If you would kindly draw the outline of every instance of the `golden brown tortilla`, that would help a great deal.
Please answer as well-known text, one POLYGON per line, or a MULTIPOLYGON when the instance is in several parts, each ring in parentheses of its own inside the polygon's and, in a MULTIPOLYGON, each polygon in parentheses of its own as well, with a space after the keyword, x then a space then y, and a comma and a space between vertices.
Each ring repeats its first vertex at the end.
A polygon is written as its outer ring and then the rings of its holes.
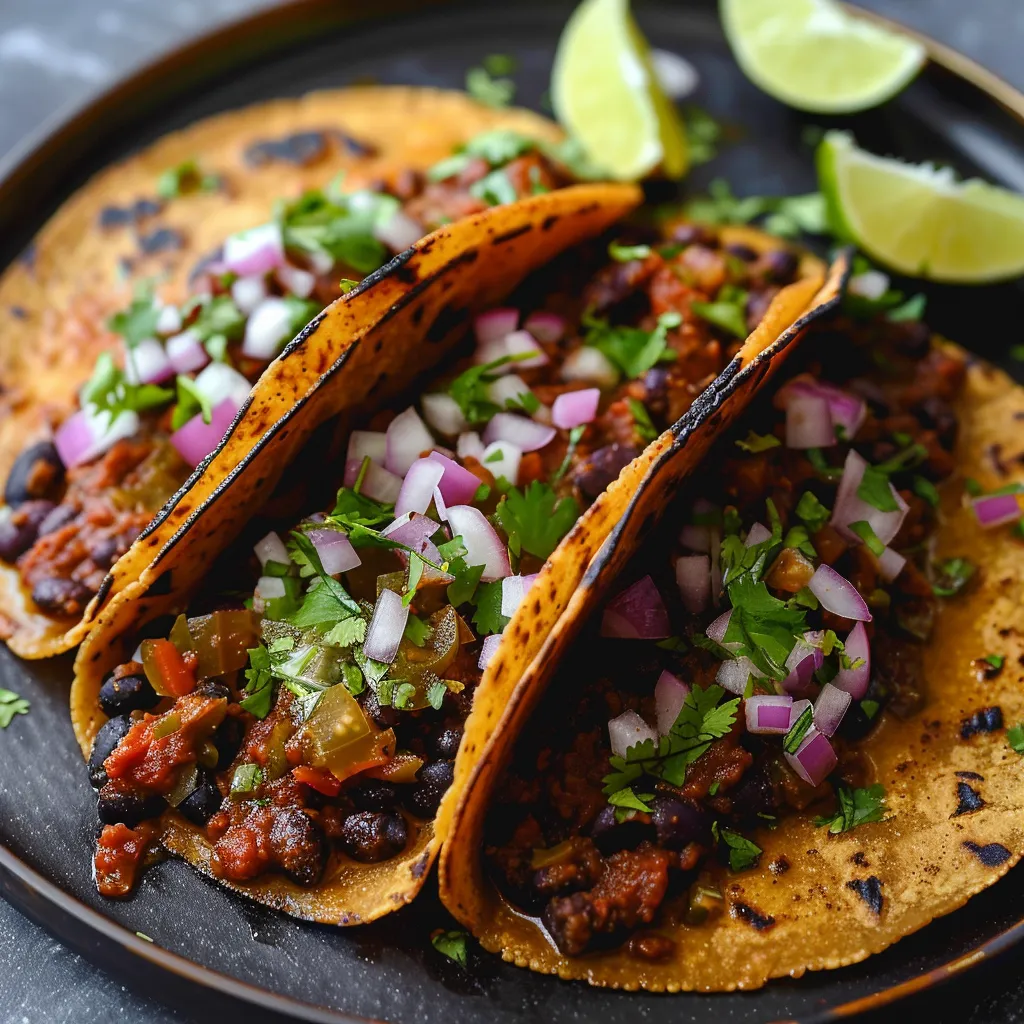
MULTIPOLYGON (((1015 426, 1024 414, 1024 391, 998 369, 971 359, 959 405, 958 474, 944 484, 935 558, 968 555, 980 568, 975 586, 942 606, 925 659, 929 701, 920 713, 904 721, 884 713, 878 727, 858 747, 870 766, 868 781, 884 784, 889 818, 837 836, 815 826, 811 815, 789 817, 757 836, 764 849, 759 868, 732 877, 724 892, 728 910, 708 924, 671 928, 676 950, 670 959, 654 964, 615 951, 568 958, 559 953, 536 923, 513 909, 482 872, 480 840, 493 786, 539 693, 515 693, 500 731, 482 753, 462 798, 441 863, 442 899, 487 949, 520 966, 602 986, 657 991, 721 991, 759 987, 769 979, 855 963, 955 909, 1006 873, 1024 855, 1024 767, 1002 730, 961 737, 961 722, 984 707, 999 705, 1007 727, 1024 720, 1024 611, 1019 600, 1024 582, 1024 549, 1003 530, 982 530, 962 498, 964 477, 973 477, 989 490, 1009 483, 994 473, 989 452, 996 442, 1021 483, 1024 442, 1015 426), (975 660, 993 651, 1005 655, 1005 668, 994 680, 985 680, 975 660), (977 810, 959 813, 962 785, 968 785, 985 803, 977 810), (757 929, 741 906, 752 909, 765 925, 757 929), (781 873, 769 869, 784 854, 788 869, 781 873)), ((549 675, 537 673, 539 691, 549 675)))
MULTIPOLYGON (((99 352, 120 347, 120 340, 105 328, 108 317, 129 304, 134 283, 151 277, 165 301, 180 303, 187 297, 187 277, 199 258, 217 248, 230 234, 268 221, 277 198, 293 198, 344 173, 347 187, 358 188, 407 168, 424 170, 482 131, 507 128, 540 140, 557 141, 561 132, 552 122, 527 110, 486 108, 461 92, 397 87, 361 87, 272 101, 217 115, 170 135, 94 177, 56 212, 37 236, 26 258, 12 264, 0 278, 0 479, 5 479, 17 454, 32 441, 45 437, 77 407, 77 391, 89 379, 99 352), (154 199, 159 174, 190 159, 225 182, 223 191, 191 194, 166 202, 161 211, 130 226, 100 227, 101 212, 112 207, 127 209, 140 199, 154 199), (371 148, 372 155, 358 154, 337 137, 329 137, 323 156, 304 167, 278 160, 250 167, 244 153, 252 144, 305 131, 341 132, 371 148), (177 233, 182 246, 145 256, 138 241, 164 229, 177 233), (131 261, 127 275, 122 260, 131 261)), ((23 589, 16 569, 0 564, 0 605, 10 648, 22 657, 35 658, 58 654, 78 644, 101 609, 93 601, 81 621, 55 618, 38 610, 23 589)), ((127 564, 136 576, 141 567, 133 561, 127 564)))

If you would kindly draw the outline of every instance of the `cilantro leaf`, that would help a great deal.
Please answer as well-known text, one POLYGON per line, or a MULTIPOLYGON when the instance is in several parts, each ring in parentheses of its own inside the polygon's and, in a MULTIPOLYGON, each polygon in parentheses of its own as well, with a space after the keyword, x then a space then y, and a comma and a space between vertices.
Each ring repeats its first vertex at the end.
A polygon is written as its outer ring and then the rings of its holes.
POLYGON ((755 843, 739 834, 721 827, 718 834, 728 849, 729 868, 736 873, 756 866, 763 851, 755 843))
POLYGON ((658 433, 644 404, 636 398, 628 398, 627 403, 634 421, 635 428, 643 441, 652 441, 657 438, 658 433))
POLYGON ((897 511, 899 507, 887 474, 878 468, 869 465, 865 467, 864 474, 856 492, 858 498, 882 512, 897 511))
POLYGON ((88 407, 98 413, 108 413, 114 419, 124 411, 139 412, 165 404, 174 397, 174 391, 154 384, 134 385, 129 382, 122 371, 117 368, 110 353, 104 351, 97 358, 93 373, 81 392, 81 401, 83 408, 88 407))
POLYGON ((839 834, 851 830, 859 825, 882 820, 886 812, 884 787, 880 784, 875 784, 868 787, 851 789, 840 784, 837 795, 839 809, 831 816, 820 816, 813 819, 816 827, 828 826, 830 834, 839 834))
POLYGON ((654 794, 647 794, 637 795, 631 787, 625 787, 612 793, 608 797, 608 803, 615 807, 638 812, 649 813, 652 809, 648 802, 654 794))
POLYGON ((349 595, 341 583, 326 573, 315 547, 305 534, 295 531, 292 535, 292 539, 319 578, 306 593, 300 608, 286 619, 291 625, 301 628, 338 623, 345 619, 360 615, 360 607, 349 595))
POLYGON ((742 450, 751 453, 759 453, 781 445, 781 441, 774 434, 763 435, 759 435, 751 429, 745 439, 735 441, 736 446, 742 450))
POLYGON ((141 284, 136 290, 129 308, 119 312, 109 318, 108 327, 111 331, 122 336, 130 349, 142 341, 155 336, 160 312, 155 300, 152 288, 149 284, 141 284))
POLYGON ((373 527, 391 522, 393 518, 393 506, 378 502, 347 487, 341 487, 337 493, 335 505, 328 518, 334 523, 350 533, 358 527, 373 527))
POLYGON ((364 642, 367 624, 363 618, 356 616, 351 616, 337 622, 323 638, 323 643, 328 646, 335 647, 348 647, 364 642))
POLYGON ((617 262, 627 262, 646 259, 651 253, 651 247, 645 244, 633 245, 626 245, 613 240, 608 247, 608 255, 617 262))
POLYGON ((467 933, 459 930, 440 931, 431 937, 431 942, 435 950, 465 969, 468 965, 467 942, 469 937, 467 933))
POLYGON ((848 528, 858 536, 869 550, 877 557, 880 557, 884 552, 886 548, 885 544, 880 540, 869 522, 865 520, 849 523, 848 528))
POLYGON ((482 584, 476 590, 476 610, 473 616, 473 622, 480 636, 501 633, 510 620, 501 614, 502 582, 498 581, 482 584))
POLYGON ((796 507, 796 514, 811 532, 816 532, 823 528, 831 516, 831 511, 822 504, 814 494, 806 490, 801 497, 796 507))
POLYGON ((500 108, 508 106, 515 96, 516 86, 512 79, 505 77, 494 77, 486 66, 474 66, 467 71, 465 79, 465 87, 470 96, 487 106, 494 108, 500 108))
POLYGON ((537 141, 507 128, 480 133, 473 137, 453 154, 431 167, 426 174, 430 181, 442 181, 460 174, 473 159, 483 159, 493 168, 504 165, 519 156, 537 149, 537 141))
POLYGON ((747 291, 734 285, 724 285, 714 302, 693 301, 690 306, 694 313, 713 325, 741 339, 745 338, 749 332, 747 325, 746 306, 749 295, 747 291))
POLYGON ((1013 750, 1019 754, 1024 754, 1024 723, 1020 723, 1012 727, 1007 730, 1007 739, 1010 746, 1013 750))
POLYGON ((952 597, 959 593, 970 581, 976 572, 977 566, 965 558, 953 557, 933 564, 934 578, 932 584, 932 590, 938 597, 952 597))
POLYGON ((597 348, 630 379, 639 378, 660 361, 675 361, 676 353, 667 346, 667 333, 681 324, 681 316, 673 311, 660 314, 654 331, 648 332, 638 328, 621 325, 613 325, 589 315, 584 316, 583 325, 586 329, 584 344, 597 348))
POLYGON ((546 559, 579 518, 581 508, 574 497, 558 497, 549 484, 534 479, 523 491, 512 486, 496 508, 497 519, 507 535, 510 549, 517 554, 525 551, 542 559, 546 559))
POLYGON ((927 502, 933 507, 937 507, 940 502, 940 496, 938 490, 932 482, 921 476, 914 476, 912 483, 913 492, 927 502))
POLYGON ((194 159, 189 159, 163 171, 157 181, 156 191, 160 198, 171 199, 194 192, 215 192, 220 186, 219 178, 213 174, 204 174, 194 159))
POLYGON ((29 702, 14 692, 0 687, 0 729, 7 728, 11 723, 15 716, 28 714, 30 707, 29 702))
POLYGON ((246 684, 244 689, 248 696, 239 703, 241 707, 261 720, 269 714, 273 692, 273 677, 271 655, 267 648, 261 644, 256 648, 248 650, 249 666, 245 671, 246 684))
POLYGON ((431 627, 415 614, 410 613, 408 617, 403 635, 403 638, 408 640, 417 647, 423 647, 432 632, 431 627))
POLYGON ((446 695, 448 691, 444 682, 438 679, 431 682, 426 691, 426 698, 430 706, 435 710, 440 710, 443 704, 446 695))
POLYGON ((193 379, 187 376, 179 374, 176 379, 177 401, 173 412, 171 424, 172 430, 177 430, 196 415, 201 413, 204 423, 210 423, 212 415, 212 404, 207 395, 197 388, 193 379))
POLYGON ((486 202, 492 206, 503 205, 515 202, 518 197, 514 186, 505 169, 501 168, 492 171, 483 178, 469 186, 470 194, 486 202))
POLYGON ((457 403, 469 426, 487 422, 501 409, 490 397, 489 385, 499 378, 493 371, 511 362, 522 361, 531 357, 534 353, 523 353, 516 355, 508 355, 489 362, 471 367, 451 381, 448 387, 448 393, 457 403))

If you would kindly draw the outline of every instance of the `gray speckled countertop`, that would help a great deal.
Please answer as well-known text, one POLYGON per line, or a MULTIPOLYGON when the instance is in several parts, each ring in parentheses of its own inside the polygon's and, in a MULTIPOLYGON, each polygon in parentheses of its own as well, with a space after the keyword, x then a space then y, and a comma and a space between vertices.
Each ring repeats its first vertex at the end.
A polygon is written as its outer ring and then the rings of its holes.
MULTIPOLYGON (((270 6, 279 0, 0 0, 0 154, 7 152, 50 119, 79 104, 127 72, 185 40, 242 15, 270 6)), ((137 1024, 191 1024, 193 1019, 157 1004, 110 977, 69 950, 0 901, 0 1024, 106 1024, 119 1019, 137 1024)), ((1014 0, 861 0, 863 6, 903 21, 951 45, 1023 88, 1024 2, 1014 0)), ((1007 1024, 1024 1020, 1024 983, 1020 982, 1024 950, 1018 950, 994 964, 873 1019, 951 1021, 967 1024, 1007 1024)))

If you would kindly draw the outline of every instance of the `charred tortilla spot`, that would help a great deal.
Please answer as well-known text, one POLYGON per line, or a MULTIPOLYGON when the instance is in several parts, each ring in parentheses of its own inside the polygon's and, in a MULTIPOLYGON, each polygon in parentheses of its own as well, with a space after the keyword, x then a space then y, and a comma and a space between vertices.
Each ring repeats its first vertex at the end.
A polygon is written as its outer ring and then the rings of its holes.
POLYGON ((731 915, 749 924, 759 932, 767 931, 775 925, 775 918, 770 915, 763 915, 751 906, 741 902, 733 902, 730 907, 731 915))
POLYGON ((425 851, 418 861, 410 868, 413 877, 418 878, 422 877, 429 865, 430 861, 430 851, 425 851))
POLYGON ((541 229, 546 232, 551 230, 556 225, 560 219, 558 215, 550 215, 544 219, 541 224, 541 229))
POLYGON ((407 263, 400 267, 395 271, 393 276, 401 283, 410 285, 416 282, 418 275, 416 267, 407 263))
POLYGON ((287 163, 297 166, 307 166, 321 159, 327 151, 327 141, 324 131, 309 130, 285 136, 275 140, 261 140, 251 144, 244 150, 244 160, 249 167, 261 167, 276 161, 287 163))
POLYGON ((131 208, 131 214, 133 219, 137 221, 156 215, 162 210, 162 204, 159 200, 142 198, 136 201, 131 208))
POLYGON ((26 246, 18 256, 18 262, 24 266, 30 269, 34 268, 37 252, 36 242, 32 241, 26 246))
POLYGON ((881 891, 882 881, 876 876, 871 876, 862 880, 852 880, 846 883, 846 887, 858 895, 867 905, 872 912, 877 916, 881 914, 883 903, 883 899, 881 891))
POLYGON ((996 867, 1006 862, 1011 856, 1010 851, 1004 846, 998 843, 991 843, 982 845, 969 841, 965 841, 961 844, 971 853, 976 856, 983 865, 989 867, 996 867))
POLYGON ((990 706, 976 712, 968 718, 961 720, 960 737, 966 740, 979 733, 989 733, 1003 728, 1003 716, 1000 706, 990 706))
POLYGON ((499 245, 510 241, 518 237, 528 233, 532 230, 532 224, 526 223, 502 234, 495 236, 492 240, 492 245, 499 245))
POLYGON ((977 791, 965 782, 958 782, 957 787, 958 805, 950 817, 955 817, 979 810, 985 806, 986 802, 977 791))
POLYGON ((437 344, 454 331, 468 318, 468 311, 463 307, 452 307, 446 304, 439 312, 427 330, 426 335, 428 343, 437 344))
POLYGON ((965 779, 969 779, 979 781, 984 781, 984 776, 974 771, 958 771, 954 773, 958 778, 965 779))
POLYGON ((779 876, 790 870, 791 866, 790 863, 784 856, 780 856, 769 864, 769 869, 774 876, 779 876))
POLYGON ((146 235, 139 235, 138 244, 141 251, 146 254, 152 254, 172 250, 177 250, 184 247, 184 239, 180 232, 170 228, 159 228, 146 235))
POLYGON ((25 308, 18 305, 10 306, 10 310, 11 315, 20 320, 27 319, 29 314, 25 308))
POLYGON ((330 131, 331 136, 348 154, 359 157, 369 157, 376 154, 376 147, 360 140, 339 128, 335 128, 330 131))
POLYGON ((115 206, 107 206, 100 211, 99 222, 101 228, 110 228, 123 226, 131 223, 133 219, 131 210, 115 206))

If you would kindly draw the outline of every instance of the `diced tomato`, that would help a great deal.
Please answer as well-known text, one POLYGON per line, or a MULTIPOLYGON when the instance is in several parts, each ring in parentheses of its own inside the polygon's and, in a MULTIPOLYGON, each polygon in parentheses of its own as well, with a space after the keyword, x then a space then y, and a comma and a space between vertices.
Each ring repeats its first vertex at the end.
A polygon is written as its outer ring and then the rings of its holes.
POLYGON ((327 770, 308 766, 301 765, 292 769, 292 774, 296 781, 307 785, 326 796, 332 797, 337 795, 341 787, 341 781, 327 770))

